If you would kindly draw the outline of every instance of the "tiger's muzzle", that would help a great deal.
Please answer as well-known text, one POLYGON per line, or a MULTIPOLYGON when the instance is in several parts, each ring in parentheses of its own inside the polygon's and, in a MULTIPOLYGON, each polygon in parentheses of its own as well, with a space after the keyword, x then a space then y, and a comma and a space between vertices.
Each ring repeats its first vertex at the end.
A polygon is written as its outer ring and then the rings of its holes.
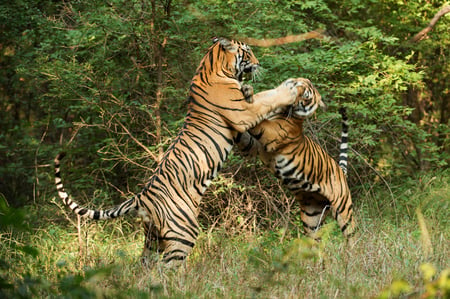
POLYGON ((253 80, 258 72, 260 65, 258 64, 247 64, 239 74, 238 76, 238 80, 241 82, 245 81, 243 80, 249 80, 247 81, 253 80))

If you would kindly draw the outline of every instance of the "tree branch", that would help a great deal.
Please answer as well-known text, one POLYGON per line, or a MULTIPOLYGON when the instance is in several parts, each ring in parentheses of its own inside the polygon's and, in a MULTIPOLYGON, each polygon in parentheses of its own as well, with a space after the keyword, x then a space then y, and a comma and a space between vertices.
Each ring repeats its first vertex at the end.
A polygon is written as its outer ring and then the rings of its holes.
POLYGON ((428 32, 430 32, 439 19, 446 14, 450 12, 450 5, 447 5, 445 6, 439 10, 439 12, 433 17, 428 26, 415 35, 411 40, 413 42, 417 42, 423 39, 424 39, 428 32))
POLYGON ((148 153, 153 160, 159 162, 159 160, 153 152, 147 147, 132 135, 130 131, 118 120, 117 121, 117 122, 127 134, 132 140, 148 153))
POLYGON ((309 39, 323 39, 327 36, 323 34, 325 30, 319 29, 312 31, 303 34, 295 35, 290 35, 285 37, 270 39, 258 39, 241 37, 239 40, 253 46, 265 47, 269 47, 279 45, 297 42, 309 39))

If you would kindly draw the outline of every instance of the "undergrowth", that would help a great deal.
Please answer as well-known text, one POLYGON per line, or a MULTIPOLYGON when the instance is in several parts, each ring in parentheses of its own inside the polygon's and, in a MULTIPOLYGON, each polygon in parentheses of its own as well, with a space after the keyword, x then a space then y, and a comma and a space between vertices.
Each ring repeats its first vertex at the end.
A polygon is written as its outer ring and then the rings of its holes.
POLYGON ((425 176, 420 179, 409 179, 398 185, 392 184, 390 189, 379 187, 372 191, 376 196, 356 199, 358 225, 357 242, 352 248, 348 247, 334 221, 329 221, 323 228, 324 234, 319 244, 303 236, 293 207, 288 225, 274 221, 271 229, 254 226, 239 226, 238 220, 225 223, 230 217, 219 217, 212 229, 206 224, 186 265, 178 269, 168 269, 159 263, 149 269, 142 267, 139 258, 144 243, 139 223, 133 217, 107 222, 80 221, 81 233, 77 235, 76 222, 65 221, 64 211, 53 205, 14 210, 2 203, 0 255, 0 297, 13 298, 44 297, 87 298, 105 297, 124 298, 216 298, 394 298, 399 297, 448 298, 450 291, 449 234, 449 174, 445 171, 434 176, 425 176), (379 206, 373 202, 386 197, 392 198, 391 205, 379 206))

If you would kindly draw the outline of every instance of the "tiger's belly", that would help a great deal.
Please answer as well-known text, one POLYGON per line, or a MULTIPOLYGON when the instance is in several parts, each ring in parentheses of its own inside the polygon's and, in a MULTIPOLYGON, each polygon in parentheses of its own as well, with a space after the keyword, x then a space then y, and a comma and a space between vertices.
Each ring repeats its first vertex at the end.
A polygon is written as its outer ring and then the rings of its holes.
POLYGON ((295 194, 299 192, 320 192, 321 188, 319 184, 314 183, 312 177, 308 177, 308 174, 304 172, 305 166, 300 159, 295 159, 295 156, 289 156, 278 154, 279 155, 274 155, 270 166, 276 176, 281 179, 283 183, 289 190, 295 194))

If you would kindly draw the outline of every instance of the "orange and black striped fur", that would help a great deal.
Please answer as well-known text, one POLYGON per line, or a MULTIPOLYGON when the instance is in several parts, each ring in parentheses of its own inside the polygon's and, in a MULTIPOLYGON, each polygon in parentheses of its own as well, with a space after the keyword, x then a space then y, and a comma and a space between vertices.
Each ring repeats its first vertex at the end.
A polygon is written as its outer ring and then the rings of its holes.
POLYGON ((144 222, 145 242, 143 256, 148 256, 152 249, 162 254, 164 262, 184 260, 192 250, 199 233, 198 210, 201 197, 210 183, 216 176, 231 150, 238 132, 244 132, 259 123, 273 110, 280 107, 294 104, 302 86, 297 87, 298 83, 296 79, 289 79, 276 88, 256 94, 250 99, 243 96, 251 87, 241 85, 243 73, 254 73, 260 64, 247 44, 222 38, 216 39, 201 62, 191 82, 187 115, 183 126, 177 137, 168 149, 143 190, 130 199, 115 207, 108 210, 92 210, 81 207, 69 197, 64 190, 60 176, 60 154, 55 159, 55 181, 59 196, 75 213, 93 219, 108 219, 120 216, 132 210, 138 210, 144 222))
POLYGON ((313 114, 318 106, 324 106, 320 95, 309 80, 305 79, 304 84, 306 88, 301 99, 298 104, 289 108, 280 108, 267 119, 245 133, 238 136, 236 140, 239 148, 244 155, 257 156, 265 163, 294 195, 301 205, 301 217, 306 233, 313 238, 329 212, 337 221, 344 235, 349 238, 355 230, 351 194, 346 180, 347 164, 347 144, 348 128, 345 110, 341 110, 343 118, 343 127, 339 163, 334 160, 316 143, 303 133, 303 119, 313 114))

